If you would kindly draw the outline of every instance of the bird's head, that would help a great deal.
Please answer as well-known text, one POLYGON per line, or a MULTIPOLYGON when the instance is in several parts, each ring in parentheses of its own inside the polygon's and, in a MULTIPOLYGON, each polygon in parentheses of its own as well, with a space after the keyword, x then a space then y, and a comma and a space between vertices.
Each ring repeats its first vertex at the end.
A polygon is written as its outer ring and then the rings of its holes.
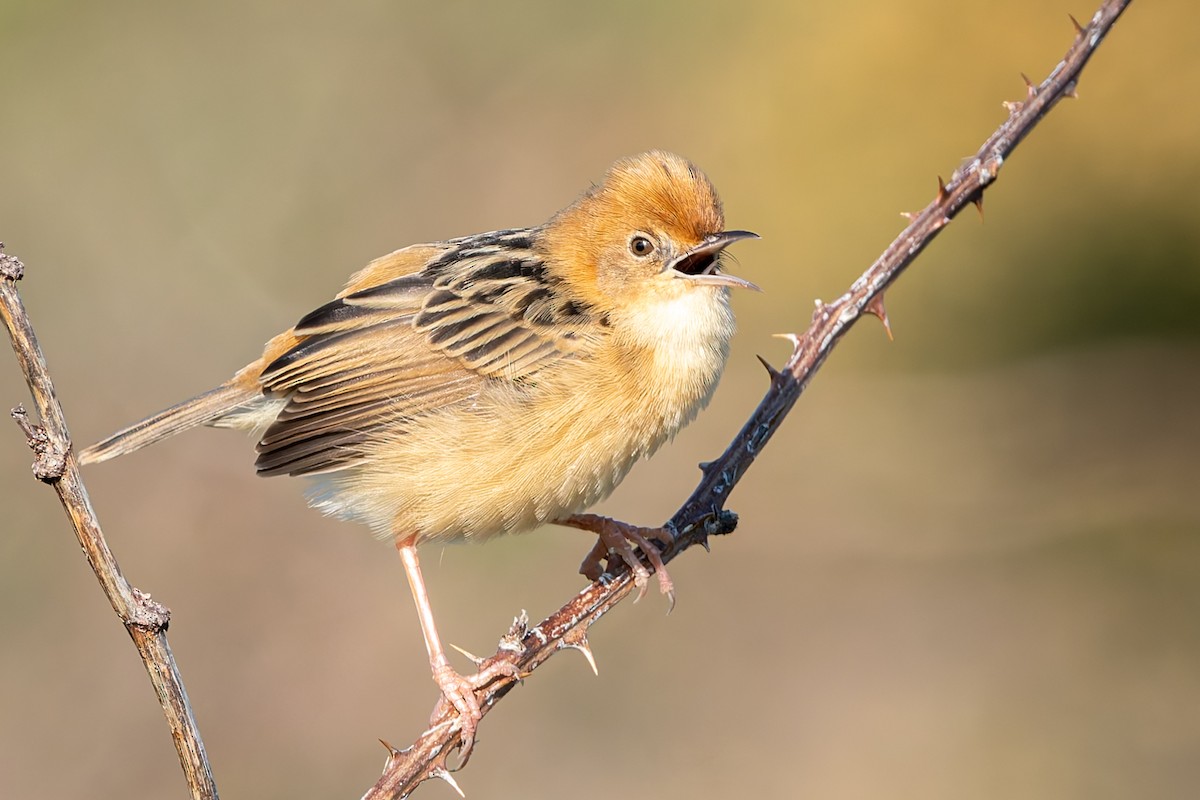
POLYGON ((721 256, 728 244, 758 235, 745 231, 725 230, 722 205, 712 184, 704 173, 681 156, 662 151, 652 151, 615 162, 602 182, 553 218, 545 228, 548 266, 586 299, 602 307, 659 302, 701 291, 724 298, 731 287, 758 289, 752 283, 721 271, 721 256))

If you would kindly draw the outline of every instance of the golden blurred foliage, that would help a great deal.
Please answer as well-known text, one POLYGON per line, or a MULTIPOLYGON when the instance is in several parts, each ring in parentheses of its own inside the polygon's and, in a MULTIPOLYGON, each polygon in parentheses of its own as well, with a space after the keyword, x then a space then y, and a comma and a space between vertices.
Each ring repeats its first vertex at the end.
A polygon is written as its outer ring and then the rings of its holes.
MULTIPOLYGON (((680 605, 668 619, 657 597, 623 609, 593 631, 601 677, 568 655, 541 671, 486 720, 464 787, 483 796, 638 797, 1190 798, 1200 777, 1200 462, 1200 191, 1200 62, 1193 54, 1200 9, 1187 0, 1134 3, 1083 75, 1078 100, 1059 107, 1009 161, 986 201, 986 223, 964 214, 887 296, 897 342, 890 344, 870 319, 846 339, 732 499, 741 529, 673 566, 680 605)), ((695 463, 720 452, 766 387, 755 353, 781 362, 787 347, 769 334, 805 328, 814 298, 838 295, 903 226, 897 211, 916 209, 1005 116, 1000 104, 1052 69, 1090 8, 1042 2, 655 3, 217 2, 199 4, 0 2, 0 237, 30 268, 22 289, 78 441, 87 443, 138 417, 218 383, 371 258, 408 243, 536 222, 569 201, 616 157, 657 146, 679 151, 703 166, 723 193, 729 223, 765 237, 738 250, 739 272, 768 291, 735 299, 742 325, 727 376, 710 411, 606 501, 601 510, 646 524, 665 519, 696 481, 695 463)), ((171 638, 225 796, 352 796, 372 783, 384 758, 376 737, 401 744, 418 732, 435 699, 403 575, 390 547, 306 509, 298 482, 256 480, 248 441, 206 431, 88 472, 93 498, 129 580, 173 608, 171 638)), ((33 485, 21 436, 12 425, 0 450, 0 796, 184 797, 184 788, 161 716, 135 657, 82 561, 50 492, 33 485)), ((471 651, 485 651, 521 608, 540 618, 582 584, 573 571, 590 543, 572 531, 553 529, 424 558, 444 636, 471 651)), ((25 397, 11 359, 0 359, 0 404, 25 397)))

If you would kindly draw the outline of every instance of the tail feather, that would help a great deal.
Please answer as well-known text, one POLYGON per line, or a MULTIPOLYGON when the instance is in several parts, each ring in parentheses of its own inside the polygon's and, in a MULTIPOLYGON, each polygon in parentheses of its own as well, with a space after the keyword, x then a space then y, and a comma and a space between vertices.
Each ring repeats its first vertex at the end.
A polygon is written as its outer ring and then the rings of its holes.
POLYGON ((188 429, 202 425, 215 423, 222 417, 244 408, 262 396, 260 390, 232 385, 223 385, 164 410, 128 427, 81 451, 78 455, 81 464, 97 463, 132 452, 188 429))

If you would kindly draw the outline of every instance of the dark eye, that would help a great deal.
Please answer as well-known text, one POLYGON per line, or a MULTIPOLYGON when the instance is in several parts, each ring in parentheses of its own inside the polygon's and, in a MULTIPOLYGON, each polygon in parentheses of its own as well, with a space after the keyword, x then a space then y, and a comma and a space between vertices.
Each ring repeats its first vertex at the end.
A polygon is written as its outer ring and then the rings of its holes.
POLYGON ((644 257, 649 255, 654 252, 655 248, 654 242, 643 234, 637 234, 631 238, 629 245, 629 249, 635 256, 644 257))

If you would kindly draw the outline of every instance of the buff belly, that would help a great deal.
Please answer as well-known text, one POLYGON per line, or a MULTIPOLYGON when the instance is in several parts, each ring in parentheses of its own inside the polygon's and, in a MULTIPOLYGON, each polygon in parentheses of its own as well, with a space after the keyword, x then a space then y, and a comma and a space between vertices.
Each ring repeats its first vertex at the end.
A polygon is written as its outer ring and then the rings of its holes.
POLYGON ((450 410, 422 418, 419 429, 383 437, 361 464, 344 471, 316 477, 310 498, 314 506, 330 514, 368 524, 379 537, 416 535, 419 541, 479 540, 501 533, 522 531, 575 513, 606 497, 640 457, 649 456, 676 430, 648 414, 636 425, 616 425, 612 419, 557 403, 554 413, 504 413, 505 401, 474 408, 450 410))
POLYGON ((418 541, 482 540, 497 534, 522 531, 577 513, 606 497, 640 458, 648 457, 701 411, 713 394, 726 360, 733 323, 723 289, 717 298, 688 298, 659 307, 651 325, 644 320, 625 329, 637 332, 624 347, 610 347, 604 360, 581 358, 525 386, 499 380, 467 405, 452 407, 397 426, 404 430, 378 431, 363 460, 346 470, 317 476, 310 494, 311 504, 329 514, 367 524, 378 536, 417 537, 418 541))

